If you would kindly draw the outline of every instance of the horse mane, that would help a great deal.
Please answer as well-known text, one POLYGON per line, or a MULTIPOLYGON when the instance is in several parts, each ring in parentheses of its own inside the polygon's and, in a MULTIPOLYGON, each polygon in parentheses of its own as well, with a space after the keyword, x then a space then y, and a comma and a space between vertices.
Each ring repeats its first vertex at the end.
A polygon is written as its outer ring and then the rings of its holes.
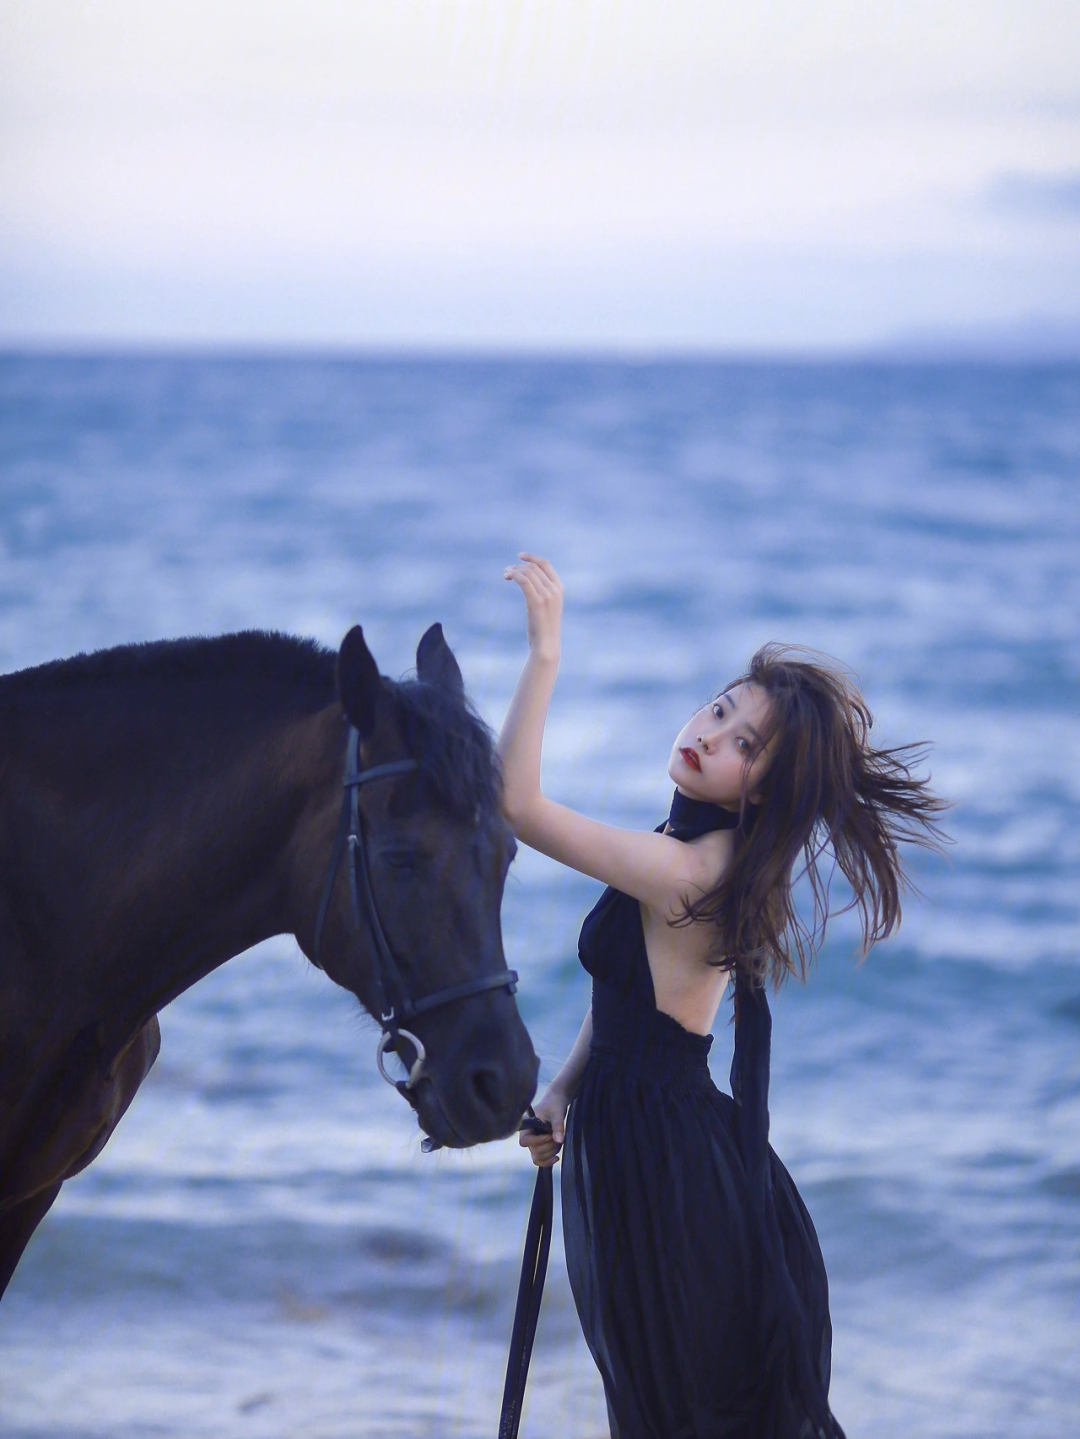
MULTIPOLYGON (((251 630, 215 637, 198 637, 129 644, 57 660, 0 677, 0 699, 123 681, 143 681, 154 684, 222 678, 249 683, 261 693, 287 694, 291 705, 313 713, 337 699, 335 672, 337 654, 316 641, 279 632, 251 630)), ((410 752, 440 799, 458 818, 488 814, 498 807, 499 776, 492 733, 465 697, 409 676, 401 681, 386 680, 410 752)))
POLYGON ((79 687, 100 681, 145 680, 151 682, 229 677, 297 691, 316 709, 335 699, 335 653, 315 641, 272 631, 251 630, 215 637, 197 637, 136 643, 76 655, 0 677, 0 689, 14 695, 21 691, 53 691, 79 687))
POLYGON ((421 773, 428 779, 444 804, 459 818, 489 816, 498 806, 500 778, 492 732, 463 695, 457 695, 414 678, 390 683, 409 752, 419 760, 421 773))

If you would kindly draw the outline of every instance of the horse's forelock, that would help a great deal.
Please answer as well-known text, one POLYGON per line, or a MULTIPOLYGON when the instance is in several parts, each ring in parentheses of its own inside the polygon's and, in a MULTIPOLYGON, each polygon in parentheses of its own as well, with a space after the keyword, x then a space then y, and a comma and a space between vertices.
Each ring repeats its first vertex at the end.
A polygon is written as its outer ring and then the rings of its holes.
POLYGON ((421 772, 429 781, 442 801, 458 819, 489 815, 497 809, 499 780, 493 733, 465 698, 419 680, 407 680, 393 686, 408 751, 419 760, 421 772))

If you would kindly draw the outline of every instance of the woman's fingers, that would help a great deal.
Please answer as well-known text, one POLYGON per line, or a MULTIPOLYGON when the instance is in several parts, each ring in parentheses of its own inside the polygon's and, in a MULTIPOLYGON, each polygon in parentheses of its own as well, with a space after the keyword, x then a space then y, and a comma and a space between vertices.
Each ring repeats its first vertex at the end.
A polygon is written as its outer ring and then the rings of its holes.
POLYGON ((537 1134, 522 1130, 519 1134, 519 1144, 529 1150, 533 1163, 539 1167, 548 1167, 557 1161, 562 1143, 555 1140, 554 1135, 537 1134))
POLYGON ((537 567, 553 585, 561 588, 561 582, 552 564, 544 557, 527 552, 519 552, 519 558, 537 567))
POLYGON ((548 585, 545 579, 536 572, 520 566, 514 566, 507 569, 503 577, 518 584, 528 599, 531 595, 538 599, 546 597, 550 592, 548 585))
POLYGON ((542 557, 523 552, 518 557, 524 563, 507 567, 504 573, 504 577, 521 581, 519 577, 528 577, 542 593, 561 594, 562 586, 558 576, 550 562, 542 557))
POLYGON ((561 608, 561 593, 541 572, 516 566, 509 568, 503 577, 516 583, 524 594, 529 609, 548 610, 556 614, 561 608))
POLYGON ((525 598, 527 610, 534 612, 542 610, 552 597, 545 593, 532 576, 515 572, 508 577, 518 584, 525 598))
POLYGON ((558 1147, 549 1140, 544 1146, 530 1147, 532 1161, 536 1167, 549 1167, 558 1161, 559 1157, 558 1147))
POLYGON ((558 1148, 559 1142, 555 1140, 554 1135, 547 1133, 537 1133, 530 1130, 521 1130, 518 1136, 520 1146, 534 1150, 546 1147, 558 1148))
POLYGON ((544 598, 552 596, 556 593, 553 589, 549 580, 541 572, 520 566, 513 566, 505 572, 505 578, 514 581, 527 593, 531 593, 544 598))

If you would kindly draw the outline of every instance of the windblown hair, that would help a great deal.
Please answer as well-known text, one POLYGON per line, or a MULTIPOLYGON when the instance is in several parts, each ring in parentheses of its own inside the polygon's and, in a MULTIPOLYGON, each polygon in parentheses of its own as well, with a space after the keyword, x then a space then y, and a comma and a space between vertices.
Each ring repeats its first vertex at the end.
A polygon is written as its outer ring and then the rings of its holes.
POLYGON ((906 881, 898 846, 904 841, 940 851, 945 839, 935 820, 949 803, 931 793, 928 779, 916 778, 911 771, 926 755, 924 743, 879 750, 870 744, 872 716, 855 683, 833 661, 798 647, 769 643, 756 652, 747 671, 724 689, 750 682, 769 696, 770 717, 762 740, 774 747, 757 806, 748 803, 745 781, 733 860, 715 889, 687 907, 677 923, 710 922, 718 926, 717 967, 742 970, 760 984, 769 979, 777 986, 791 973, 805 979, 807 967, 822 942, 830 910, 831 862, 823 875, 822 864, 830 855, 852 888, 853 898, 843 909, 859 911, 864 953, 898 927, 906 881), (793 895, 795 878, 807 878, 813 903, 809 925, 798 914, 793 895), (798 877, 794 870, 801 856, 803 865, 798 877))
POLYGON ((499 774, 492 733, 465 697, 419 680, 406 680, 392 685, 408 752, 419 760, 421 773, 429 781, 442 803, 459 819, 487 817, 498 811, 499 774))

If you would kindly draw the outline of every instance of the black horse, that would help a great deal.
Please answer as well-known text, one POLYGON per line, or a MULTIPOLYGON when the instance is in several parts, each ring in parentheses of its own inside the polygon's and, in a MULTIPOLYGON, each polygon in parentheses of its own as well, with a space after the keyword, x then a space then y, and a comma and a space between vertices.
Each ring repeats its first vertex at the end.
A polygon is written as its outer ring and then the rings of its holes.
MULTIPOLYGON (((263 632, 130 646, 60 661, 0 678, 0 1294, 60 1186, 99 1154, 156 1058, 160 1041, 157 1011, 220 964, 268 936, 291 932, 306 954, 377 1016, 386 1001, 379 951, 413 1001, 438 993, 437 1007, 406 1011, 407 1029, 427 1054, 405 1094, 433 1142, 460 1148, 511 1133, 533 1095, 538 1063, 506 982, 499 918, 502 889, 515 844, 498 810, 498 775, 489 733, 467 705, 458 665, 435 625, 417 649, 417 680, 399 683, 381 677, 358 626, 348 633, 337 656, 312 642, 263 632), (365 863, 335 863, 349 726, 359 732, 358 768, 392 767, 354 790, 365 863), (362 883, 373 914, 357 925, 349 882, 362 883)), ((398 1047, 409 1066, 418 1057, 402 1037, 398 1047)))

